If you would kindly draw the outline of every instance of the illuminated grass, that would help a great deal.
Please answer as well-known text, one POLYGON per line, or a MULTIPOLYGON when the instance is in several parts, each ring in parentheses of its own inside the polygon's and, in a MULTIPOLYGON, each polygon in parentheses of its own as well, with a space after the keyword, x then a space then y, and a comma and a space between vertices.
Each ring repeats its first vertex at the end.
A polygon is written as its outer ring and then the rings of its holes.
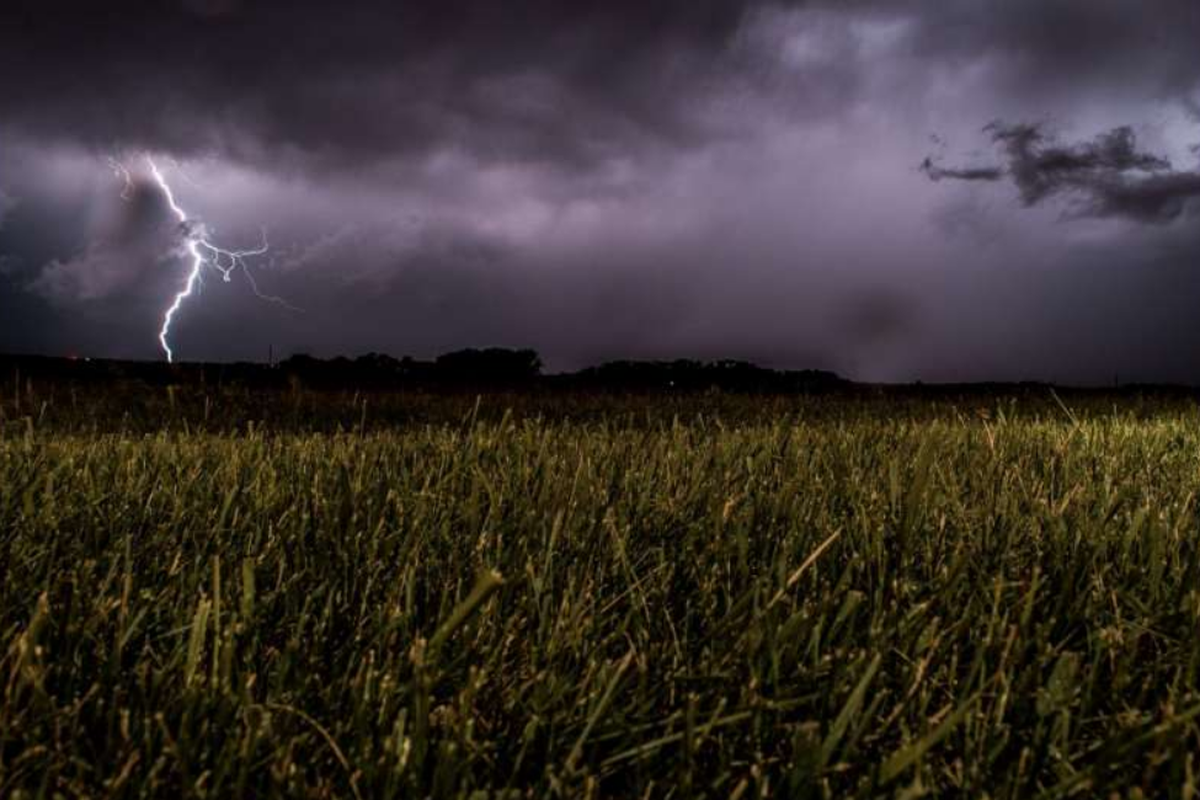
POLYGON ((1142 419, 1129 414, 980 416, 945 412, 888 416, 799 403, 789 413, 753 415, 748 400, 725 415, 576 414, 582 422, 468 413, 462 420, 361 433, 78 433, 8 416, 0 432, 0 794, 161 795, 468 796, 474 788, 537 795, 844 797, 889 795, 911 787, 954 797, 1100 796, 1141 786, 1148 796, 1192 796, 1200 732, 1200 533, 1200 417, 1181 409, 1142 419))

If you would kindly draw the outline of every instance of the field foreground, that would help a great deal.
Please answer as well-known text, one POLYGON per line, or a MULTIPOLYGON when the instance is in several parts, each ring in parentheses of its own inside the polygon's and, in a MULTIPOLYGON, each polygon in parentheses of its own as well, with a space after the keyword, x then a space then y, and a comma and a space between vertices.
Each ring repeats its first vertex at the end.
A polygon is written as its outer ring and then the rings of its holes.
POLYGON ((625 421, 497 415, 351 431, 152 432, 41 429, 33 418, 0 422, 0 796, 526 796, 819 797, 880 796, 1055 797, 1117 794, 1195 798, 1200 738, 1200 416, 1190 410, 1079 415, 1052 406, 1045 414, 780 413, 725 421, 717 414, 625 421))

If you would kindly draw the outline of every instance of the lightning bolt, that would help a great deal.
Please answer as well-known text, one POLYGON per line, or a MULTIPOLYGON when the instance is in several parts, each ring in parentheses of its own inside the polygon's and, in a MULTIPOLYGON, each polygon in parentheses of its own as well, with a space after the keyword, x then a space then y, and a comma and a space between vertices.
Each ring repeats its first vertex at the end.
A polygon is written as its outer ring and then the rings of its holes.
MULTIPOLYGON (((230 250, 219 246, 210 239, 206 226, 200 220, 191 218, 179 204, 169 183, 153 158, 147 155, 145 160, 156 183, 163 194, 172 213, 177 219, 184 238, 183 247, 190 262, 190 266, 184 286, 174 297, 164 312, 158 339, 169 363, 173 362, 174 353, 168 341, 172 322, 184 303, 194 292, 201 280, 204 267, 211 267, 221 274, 223 281, 229 282, 234 271, 242 271, 256 297, 282 305, 294 311, 301 311, 279 297, 262 293, 245 259, 267 254, 269 247, 265 229, 262 230, 262 243, 256 248, 245 250, 230 250)), ((125 187, 122 192, 122 199, 129 199, 132 188, 132 180, 128 169, 118 161, 110 160, 110 165, 116 176, 124 181, 125 187)))

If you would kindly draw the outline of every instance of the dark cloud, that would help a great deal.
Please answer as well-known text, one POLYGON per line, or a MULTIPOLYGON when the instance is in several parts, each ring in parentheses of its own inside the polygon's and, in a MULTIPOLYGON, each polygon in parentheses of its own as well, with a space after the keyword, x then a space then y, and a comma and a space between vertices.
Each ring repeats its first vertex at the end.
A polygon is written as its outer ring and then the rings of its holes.
POLYGON ((1170 162, 1163 158, 1137 151, 1135 135, 1130 127, 1120 127, 1099 136, 1093 141, 1073 146, 1059 146, 1046 136, 1039 126, 1026 124, 1007 125, 997 122, 984 128, 1007 153, 1009 160, 1009 171, 1026 204, 1033 205, 1056 193, 1071 190, 1095 191, 1108 184, 1128 177, 1130 173, 1155 173, 1170 169, 1170 162))
POLYGON ((1193 154, 1200 89, 1200 4, 1169 0, 1133 7, 1124 0, 519 0, 353 0, 131 0, 122 3, 10 0, 0 5, 0 348, 156 357, 159 314, 186 274, 179 234, 154 186, 123 200, 106 158, 137 165, 144 149, 158 155, 187 212, 230 247, 252 246, 267 225, 273 252, 253 264, 263 288, 307 310, 301 315, 257 300, 242 281, 211 280, 180 313, 174 332, 183 358, 252 358, 302 349, 324 354, 378 350, 426 355, 459 346, 532 345, 556 368, 621 357, 741 357, 781 366, 827 366, 865 378, 1044 377, 1109 380, 1100 340, 1131 375, 1140 357, 1159 376, 1187 376, 1200 345, 1184 297, 1200 247, 1179 225, 1117 225, 1112 220, 1167 222, 1186 216, 1197 193, 1193 154), (1048 120, 1047 125, 999 125, 988 131, 985 152, 937 153, 916 170, 932 129, 960 144, 994 118, 1048 120), (1118 343, 1103 327, 1106 314, 1139 335, 1118 343), (1011 183, 1027 210, 1005 202, 999 183, 1011 183))
POLYGON ((296 155, 309 159, 360 160, 457 147, 489 157, 590 163, 639 142, 681 145, 701 134, 701 123, 688 107, 696 84, 717 79, 715 60, 737 30, 745 8, 722 0, 631 2, 528 0, 499 4, 470 0, 406 3, 367 0, 333 7, 314 0, 135 2, 119 5, 15 1, 0 9, 0 116, 40 134, 76 139, 102 149, 117 146, 168 149, 177 153, 216 150, 258 160, 296 155))
POLYGON ((1012 180, 1025 206, 1033 206, 1055 196, 1067 196, 1076 214, 1099 217, 1122 217, 1149 223, 1168 223, 1183 214, 1188 202, 1200 196, 1200 172, 1175 172, 1166 158, 1139 150, 1134 131, 1126 126, 1114 128, 1091 141, 1073 145, 1060 145, 1037 124, 1008 124, 996 122, 984 129, 1001 149, 1007 160, 1006 168, 990 167, 945 168, 926 157, 920 168, 932 180, 998 181, 1006 177, 1012 180))
POLYGON ((1005 174, 1003 170, 997 167, 982 167, 948 168, 935 163, 931 157, 927 157, 920 166, 920 170, 926 174, 931 180, 938 181, 945 179, 969 181, 996 181, 1001 179, 1005 174))
POLYGON ((926 0, 833 2, 829 0, 608 0, 424 1, 357 0, 334 8, 316 0, 132 0, 118 5, 51 0, 10 0, 0 11, 0 117, 14 127, 99 148, 152 148, 183 154, 216 151, 250 161, 357 162, 458 149, 488 160, 540 161, 565 166, 591 166, 611 158, 705 144, 728 127, 705 107, 712 90, 722 87, 802 93, 795 106, 813 111, 851 102, 864 70, 855 59, 874 44, 864 25, 904 32, 905 57, 938 70, 985 59, 995 71, 993 80, 1030 96, 1061 91, 1129 91, 1191 98, 1200 69, 1200 12, 1191 0, 1164 0, 1136 14, 1121 0, 1022 0, 944 4, 926 0))
POLYGON ((1030 97, 1047 98, 1066 92, 1082 93, 1102 88, 1110 97, 1131 92, 1172 99, 1195 88, 1200 66, 1200 50, 1189 44, 1200 40, 1200 6, 1189 0, 1169 0, 1132 6, 1124 0, 1001 0, 943 3, 932 0, 901 0, 897 3, 876 3, 879 8, 891 8, 897 13, 914 13, 922 20, 914 45, 923 53, 956 66, 989 61, 998 69, 994 77, 1002 88, 1030 97))

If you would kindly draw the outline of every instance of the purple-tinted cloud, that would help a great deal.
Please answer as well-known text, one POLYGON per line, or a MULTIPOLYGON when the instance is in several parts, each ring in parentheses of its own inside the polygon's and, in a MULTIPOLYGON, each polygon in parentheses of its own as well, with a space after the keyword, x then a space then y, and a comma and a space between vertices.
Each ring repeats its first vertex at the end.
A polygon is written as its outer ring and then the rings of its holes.
POLYGON ((160 155, 187 208, 231 245, 256 243, 260 224, 269 229, 273 252, 259 264, 262 288, 307 310, 302 316, 256 300, 243 284, 210 281, 174 328, 182 358, 256 358, 303 349, 324 354, 378 350, 425 355, 464 346, 534 345, 556 369, 617 357, 741 357, 781 366, 822 366, 877 379, 988 377, 1111 380, 1111 374, 1182 379, 1191 374, 1192 314, 1182 299, 1200 295, 1200 244, 1182 220, 1194 193, 1191 172, 1200 19, 1192 2, 1170 0, 1134 13, 1118 0, 937 3, 927 0, 684 2, 351 2, 207 0, 133 4, 114 22, 110 7, 59 0, 12 0, 0 10, 0 187, 15 199, 0 229, 0 348, 155 357, 158 316, 186 270, 160 196, 122 202, 106 159, 160 155), (1038 129, 997 128, 989 151, 921 161, 931 130, 961 144, 992 118, 1052 120, 1061 142, 1038 129), (1116 339, 1111 320, 1137 335, 1116 339), (1125 309, 1133 299, 1154 313, 1125 309))

